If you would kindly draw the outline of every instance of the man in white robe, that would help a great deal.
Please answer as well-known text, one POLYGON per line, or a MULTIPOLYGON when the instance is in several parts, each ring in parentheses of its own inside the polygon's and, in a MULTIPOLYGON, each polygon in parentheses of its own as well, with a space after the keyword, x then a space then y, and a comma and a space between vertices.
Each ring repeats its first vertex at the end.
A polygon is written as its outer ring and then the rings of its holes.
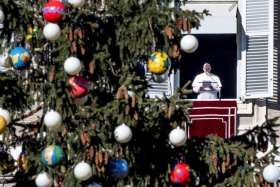
POLYGON ((220 80, 218 76, 211 73, 211 66, 209 63, 205 63, 203 66, 203 70, 204 72, 196 76, 192 84, 193 90, 195 93, 199 93, 197 98, 198 100, 217 99, 217 95, 220 93, 222 85, 220 80))

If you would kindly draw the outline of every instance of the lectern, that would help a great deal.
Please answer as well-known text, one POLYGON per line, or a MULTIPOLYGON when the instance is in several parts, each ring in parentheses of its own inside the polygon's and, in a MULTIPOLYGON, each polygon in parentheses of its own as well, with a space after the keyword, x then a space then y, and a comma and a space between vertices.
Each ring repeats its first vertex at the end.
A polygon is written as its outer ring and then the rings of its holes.
POLYGON ((237 105, 236 101, 232 100, 210 100, 208 101, 194 101, 192 108, 190 112, 190 118, 191 124, 186 128, 187 132, 188 138, 199 137, 204 137, 208 135, 216 135, 225 138, 229 138, 236 135, 236 125, 237 109, 237 105))

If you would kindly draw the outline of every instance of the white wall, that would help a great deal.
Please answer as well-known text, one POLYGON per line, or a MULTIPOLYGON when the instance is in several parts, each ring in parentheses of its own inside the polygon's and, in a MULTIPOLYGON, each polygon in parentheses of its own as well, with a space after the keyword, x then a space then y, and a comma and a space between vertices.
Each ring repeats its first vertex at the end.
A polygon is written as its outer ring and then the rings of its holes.
POLYGON ((201 13, 204 9, 208 10, 211 15, 204 18, 204 20, 201 20, 201 25, 198 29, 194 29, 193 28, 192 33, 197 34, 213 34, 224 33, 224 34, 228 33, 233 34, 231 33, 236 33, 236 18, 237 2, 235 1, 208 1, 190 0, 186 5, 182 6, 182 9, 195 10, 201 13))

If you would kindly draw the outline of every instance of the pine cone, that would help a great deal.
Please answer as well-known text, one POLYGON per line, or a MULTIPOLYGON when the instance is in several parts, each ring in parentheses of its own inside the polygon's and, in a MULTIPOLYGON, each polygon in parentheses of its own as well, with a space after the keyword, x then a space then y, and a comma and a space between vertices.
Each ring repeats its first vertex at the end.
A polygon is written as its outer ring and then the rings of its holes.
POLYGON ((78 49, 76 41, 73 41, 71 44, 71 52, 72 54, 77 53, 78 49))
POLYGON ((83 131, 80 135, 80 138, 83 145, 87 145, 90 144, 90 137, 88 133, 84 132, 83 131))
POLYGON ((132 96, 131 99, 131 107, 134 108, 136 107, 136 96, 132 96))
POLYGON ((88 149, 88 153, 87 157, 88 155, 88 160, 91 160, 92 161, 94 157, 94 147, 91 145, 88 149))
POLYGON ((92 76, 94 73, 96 64, 95 66, 95 60, 94 60, 90 62, 89 65, 89 72, 92 76))
POLYGON ((225 160, 222 162, 221 169, 222 174, 225 174, 226 170, 226 161, 225 160))
POLYGON ((54 81, 56 77, 55 66, 51 66, 50 70, 48 74, 48 79, 50 82, 54 81))
POLYGON ((105 167, 104 164, 101 168, 101 172, 104 173, 105 173, 106 169, 105 171, 105 167))
POLYGON ((168 39, 172 39, 174 36, 173 35, 174 31, 173 30, 170 26, 166 26, 164 29, 165 34, 167 35, 168 39))
POLYGON ((230 156, 231 155, 227 154, 225 162, 226 169, 229 169, 231 167, 230 164, 230 156))
POLYGON ((100 152, 96 151, 95 156, 95 165, 98 166, 99 164, 99 153, 100 152))
POLYGON ((97 173, 101 173, 102 171, 101 167, 97 165, 96 164, 96 169, 97 173))
POLYGON ((135 110, 134 114, 134 118, 137 122, 139 120, 139 116, 137 112, 135 110))
POLYGON ((212 154, 211 159, 212 163, 215 168, 217 168, 218 162, 218 158, 216 154, 212 154))
POLYGON ((73 41, 74 40, 73 31, 71 29, 68 34, 68 37, 70 41, 73 41))
POLYGON ((109 155, 108 157, 108 152, 105 152, 104 155, 104 164, 107 165, 108 163, 108 159, 109 155))
POLYGON ((99 155, 98 159, 98 163, 99 165, 103 165, 103 156, 102 152, 98 152, 100 153, 97 155, 99 155))
POLYGON ((91 126, 93 130, 96 130, 97 126, 95 123, 92 123, 91 126))
POLYGON ((169 120, 174 113, 175 109, 173 106, 169 105, 168 110, 167 117, 169 120))
POLYGON ((130 108, 127 104, 125 107, 125 114, 128 115, 129 114, 130 108))
POLYGON ((126 87, 125 86, 121 86, 121 88, 120 86, 117 92, 116 99, 118 100, 124 98, 128 103, 129 96, 128 95, 128 91, 126 87))

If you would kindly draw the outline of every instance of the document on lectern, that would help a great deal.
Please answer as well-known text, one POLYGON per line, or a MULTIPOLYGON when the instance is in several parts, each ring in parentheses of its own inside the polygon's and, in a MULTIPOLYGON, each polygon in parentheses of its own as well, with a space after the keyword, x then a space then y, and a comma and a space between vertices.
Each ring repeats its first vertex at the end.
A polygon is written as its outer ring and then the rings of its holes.
POLYGON ((199 83, 203 84, 202 85, 202 90, 205 91, 213 91, 214 90, 212 85, 213 85, 214 82, 206 81, 204 81, 199 83))

